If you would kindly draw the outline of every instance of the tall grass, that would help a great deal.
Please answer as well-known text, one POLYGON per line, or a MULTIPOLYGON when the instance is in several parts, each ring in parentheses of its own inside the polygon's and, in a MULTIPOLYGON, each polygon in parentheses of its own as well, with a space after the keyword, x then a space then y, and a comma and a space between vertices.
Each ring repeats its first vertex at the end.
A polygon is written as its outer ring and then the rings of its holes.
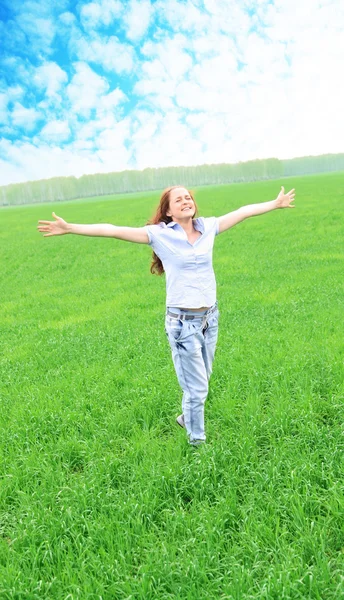
POLYGON ((215 238, 214 258, 220 314, 220 333, 206 410, 207 445, 192 449, 174 419, 180 411, 181 396, 164 331, 165 279, 150 275, 151 248, 112 239, 71 236, 44 238, 36 231, 37 219, 51 219, 52 210, 69 222, 141 226, 149 219, 159 199, 155 193, 5 209, 0 214, 1 289, 0 439, 1 461, 0 500, 0 599, 183 599, 187 600, 344 599, 343 400, 344 381, 343 368, 343 173, 252 184, 200 188, 195 192, 202 216, 218 216, 246 204, 274 199, 283 184, 286 190, 296 187, 296 208, 252 218, 215 238))

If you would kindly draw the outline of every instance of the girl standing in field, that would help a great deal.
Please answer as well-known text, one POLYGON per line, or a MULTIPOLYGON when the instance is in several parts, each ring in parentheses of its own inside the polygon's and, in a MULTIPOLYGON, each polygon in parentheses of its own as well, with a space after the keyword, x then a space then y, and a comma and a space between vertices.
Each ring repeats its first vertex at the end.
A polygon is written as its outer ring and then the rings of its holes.
POLYGON ((148 244, 153 248, 153 260, 150 272, 160 275, 165 271, 167 292, 166 303, 165 330, 171 348, 173 362, 179 383, 183 391, 182 404, 182 414, 177 417, 177 424, 186 429, 189 444, 198 445, 206 441, 204 425, 204 406, 208 393, 208 388, 218 335, 218 320, 219 314, 216 298, 216 283, 212 263, 212 253, 215 236, 222 233, 247 218, 263 214, 278 208, 291 208, 295 196, 294 189, 285 194, 283 186, 276 200, 256 204, 248 205, 220 217, 194 218, 198 211, 193 195, 183 186, 173 186, 164 190, 154 217, 146 226, 137 228, 117 226, 109 224, 71 224, 52 213, 56 221, 39 221, 38 230, 45 233, 44 237, 69 233, 82 235, 111 237, 135 243, 148 244))

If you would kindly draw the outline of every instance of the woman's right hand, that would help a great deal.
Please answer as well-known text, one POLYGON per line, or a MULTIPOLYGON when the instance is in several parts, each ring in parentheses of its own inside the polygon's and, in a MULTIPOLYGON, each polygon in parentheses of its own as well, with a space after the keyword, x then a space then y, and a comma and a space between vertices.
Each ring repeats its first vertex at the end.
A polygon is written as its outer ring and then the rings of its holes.
POLYGON ((46 221, 42 220, 38 221, 39 225, 38 224, 37 229, 41 232, 47 232, 49 233, 44 233, 43 237, 46 237, 56 235, 62 235, 68 233, 68 223, 61 218, 57 216, 53 211, 52 213, 53 217, 57 220, 53 221, 46 221))

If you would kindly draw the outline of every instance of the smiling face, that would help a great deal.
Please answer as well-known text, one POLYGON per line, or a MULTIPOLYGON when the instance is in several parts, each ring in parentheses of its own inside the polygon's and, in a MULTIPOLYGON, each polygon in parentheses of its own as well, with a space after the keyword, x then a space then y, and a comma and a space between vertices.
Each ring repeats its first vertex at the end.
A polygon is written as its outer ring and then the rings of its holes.
POLYGON ((196 211, 195 205, 193 200, 188 190, 182 187, 171 190, 169 198, 169 209, 166 214, 171 217, 173 221, 177 221, 193 217, 196 211))

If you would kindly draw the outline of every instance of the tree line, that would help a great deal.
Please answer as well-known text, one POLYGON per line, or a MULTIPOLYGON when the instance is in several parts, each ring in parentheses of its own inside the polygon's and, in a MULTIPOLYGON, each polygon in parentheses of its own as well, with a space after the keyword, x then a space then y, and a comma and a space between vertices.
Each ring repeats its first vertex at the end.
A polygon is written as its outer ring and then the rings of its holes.
POLYGON ((187 187, 246 182, 271 179, 278 179, 295 175, 302 175, 338 171, 344 170, 344 154, 328 154, 319 156, 311 156, 282 160, 274 158, 255 160, 233 164, 207 164, 196 166, 181 166, 158 168, 147 168, 143 170, 130 170, 89 175, 84 175, 79 178, 73 176, 67 177, 60 177, 7 185, 0 187, 0 206, 5 206, 49 202, 64 201, 73 199, 122 193, 161 190, 170 185, 181 184, 187 187))

